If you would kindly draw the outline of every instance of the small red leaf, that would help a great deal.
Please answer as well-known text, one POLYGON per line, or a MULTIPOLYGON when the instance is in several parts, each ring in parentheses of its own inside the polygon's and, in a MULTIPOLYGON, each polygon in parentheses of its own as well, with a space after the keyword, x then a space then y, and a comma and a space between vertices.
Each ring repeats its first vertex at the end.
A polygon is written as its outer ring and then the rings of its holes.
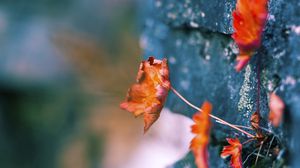
POLYGON ((149 57, 148 61, 143 61, 140 65, 137 77, 136 83, 132 85, 127 94, 126 100, 120 104, 121 108, 133 113, 135 117, 142 115, 144 116, 144 122, 145 123, 144 130, 145 133, 151 126, 159 117, 168 93, 170 87, 169 74, 169 70, 166 59, 160 60, 156 59, 153 57, 149 57))
POLYGON ((230 164, 232 168, 242 168, 242 159, 241 155, 242 149, 242 145, 238 139, 227 138, 227 140, 230 145, 224 147, 221 153, 221 157, 224 158, 231 156, 231 160, 230 164))
POLYGON ((282 118, 285 106, 285 105, 281 98, 274 93, 271 93, 270 95, 269 106, 270 110, 269 115, 269 120, 272 124, 274 127, 278 127, 280 125, 282 118))
POLYGON ((237 0, 236 9, 232 12, 233 18, 233 24, 234 32, 232 36, 239 48, 240 52, 239 56, 237 58, 238 63, 236 66, 236 70, 239 71, 246 65, 250 59, 251 55, 260 47, 261 43, 261 38, 262 34, 266 21, 268 13, 268 9, 267 6, 268 0, 237 0))
POLYGON ((209 116, 212 110, 212 104, 206 101, 207 102, 204 102, 201 108, 203 112, 198 112, 194 114, 193 119, 195 123, 191 128, 192 128, 192 133, 193 133, 197 135, 192 139, 190 146, 190 148, 193 152, 195 157, 195 164, 196 164, 198 168, 207 168, 208 166, 208 156, 207 147, 209 143, 210 130, 211 124, 209 116))

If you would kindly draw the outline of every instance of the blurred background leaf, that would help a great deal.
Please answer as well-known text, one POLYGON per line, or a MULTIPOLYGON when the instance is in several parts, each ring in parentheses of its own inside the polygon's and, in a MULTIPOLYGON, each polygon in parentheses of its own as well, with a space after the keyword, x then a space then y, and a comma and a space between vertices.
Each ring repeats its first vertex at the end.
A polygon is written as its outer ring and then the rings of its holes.
POLYGON ((4 0, 0 2, 0 46, 1 52, 0 65, 0 167, 12 168, 17 167, 29 168, 36 167, 50 168, 57 167, 103 167, 103 160, 106 142, 112 136, 121 136, 125 134, 128 138, 134 139, 140 129, 131 130, 123 127, 124 123, 130 128, 139 128, 134 125, 142 125, 138 121, 132 120, 130 116, 118 109, 118 104, 123 98, 130 82, 134 80, 135 72, 139 61, 140 50, 138 46, 138 34, 135 16, 135 3, 131 0, 116 1, 102 0, 91 0, 85 1, 75 0, 18 0, 14 1, 4 0), (128 134, 136 135, 131 138, 128 134))

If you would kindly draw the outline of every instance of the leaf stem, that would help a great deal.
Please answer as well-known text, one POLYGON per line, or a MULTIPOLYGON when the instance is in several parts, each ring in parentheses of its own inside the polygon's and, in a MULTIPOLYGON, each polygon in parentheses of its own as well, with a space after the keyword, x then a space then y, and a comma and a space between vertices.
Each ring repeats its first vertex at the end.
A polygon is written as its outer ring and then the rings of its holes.
MULTIPOLYGON (((243 129, 253 130, 253 128, 247 126, 239 125, 231 124, 239 128, 245 128, 243 129)), ((224 123, 218 120, 216 120, 217 123, 224 124, 224 123)))
MULTIPOLYGON (((222 119, 211 114, 209 114, 210 117, 223 124, 228 126, 241 132, 252 138, 255 138, 255 136, 249 133, 248 132, 241 129, 236 126, 231 124, 226 121, 225 121, 222 119)), ((183 101, 188 105, 193 108, 197 110, 198 111, 202 112, 203 110, 198 107, 194 105, 181 95, 176 89, 171 86, 171 88, 170 88, 173 92, 176 95, 183 101)))
POLYGON ((257 72, 257 77, 256 75, 257 81, 257 110, 259 117, 260 115, 260 98, 261 90, 260 86, 261 88, 261 84, 260 69, 260 59, 258 56, 257 61, 257 70, 256 68, 257 72))

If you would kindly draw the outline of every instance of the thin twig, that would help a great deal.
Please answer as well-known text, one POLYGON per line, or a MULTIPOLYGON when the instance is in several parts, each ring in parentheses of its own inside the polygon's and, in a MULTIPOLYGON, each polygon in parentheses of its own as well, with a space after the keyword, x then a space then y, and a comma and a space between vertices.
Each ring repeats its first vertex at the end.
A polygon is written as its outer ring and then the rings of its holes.
POLYGON ((250 139, 242 143, 244 145, 256 139, 250 139))
POLYGON ((253 155, 257 150, 256 148, 253 152, 248 155, 243 163, 243 166, 252 154, 253 155))
POLYGON ((266 156, 268 156, 269 152, 270 149, 275 138, 274 134, 271 140, 270 144, 268 148, 266 156))
POLYGON ((246 126, 239 125, 235 125, 236 127, 243 128, 251 130, 253 130, 253 128, 246 126))
POLYGON ((253 155, 256 155, 258 157, 266 158, 266 157, 258 153, 253 153, 253 155))
POLYGON ((275 134, 273 132, 266 128, 259 126, 259 128, 271 134, 275 134))
MULTIPOLYGON (((243 128, 251 130, 253 130, 253 128, 246 126, 239 125, 231 124, 239 128, 243 128)), ((216 122, 224 125, 224 123, 220 121, 216 120, 216 122)))
MULTIPOLYGON (((226 125, 243 133, 252 138, 255 138, 255 136, 235 126, 227 122, 222 119, 211 114, 209 114, 210 117, 216 120, 222 122, 220 123, 224 123, 224 125, 226 125)), ((175 94, 183 101, 188 105, 193 108, 197 110, 198 111, 202 112, 203 110, 199 108, 191 103, 180 94, 177 90, 172 87, 171 88, 171 89, 174 93, 175 94)))
POLYGON ((258 157, 260 156, 260 152, 262 148, 264 141, 262 141, 257 155, 255 162, 255 167, 258 161, 258 157))

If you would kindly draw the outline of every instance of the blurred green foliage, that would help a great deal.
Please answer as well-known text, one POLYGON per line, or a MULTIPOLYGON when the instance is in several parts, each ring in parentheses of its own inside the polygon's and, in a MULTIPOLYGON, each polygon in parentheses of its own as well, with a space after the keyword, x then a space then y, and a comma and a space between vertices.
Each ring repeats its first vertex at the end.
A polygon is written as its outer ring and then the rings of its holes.
MULTIPOLYGON (((106 113, 111 112, 102 110, 101 106, 109 106, 112 99, 123 93, 119 87, 114 87, 115 81, 123 78, 118 75, 107 78, 108 73, 115 69, 123 70, 127 67, 136 70, 131 65, 131 61, 125 61, 125 67, 119 67, 126 56, 133 54, 137 56, 139 52, 137 45, 137 35, 134 22, 134 2, 129 0, 119 4, 115 1, 91 0, 87 1, 75 0, 1 0, 0 5, 0 39, 2 54, 0 60, 0 167, 11 168, 21 168, 86 167, 97 168, 101 167, 105 140, 105 131, 98 132, 89 127, 89 119, 93 113, 91 109, 96 105, 101 108, 96 113, 106 113)), ((98 122, 103 122, 100 117, 98 122)))

